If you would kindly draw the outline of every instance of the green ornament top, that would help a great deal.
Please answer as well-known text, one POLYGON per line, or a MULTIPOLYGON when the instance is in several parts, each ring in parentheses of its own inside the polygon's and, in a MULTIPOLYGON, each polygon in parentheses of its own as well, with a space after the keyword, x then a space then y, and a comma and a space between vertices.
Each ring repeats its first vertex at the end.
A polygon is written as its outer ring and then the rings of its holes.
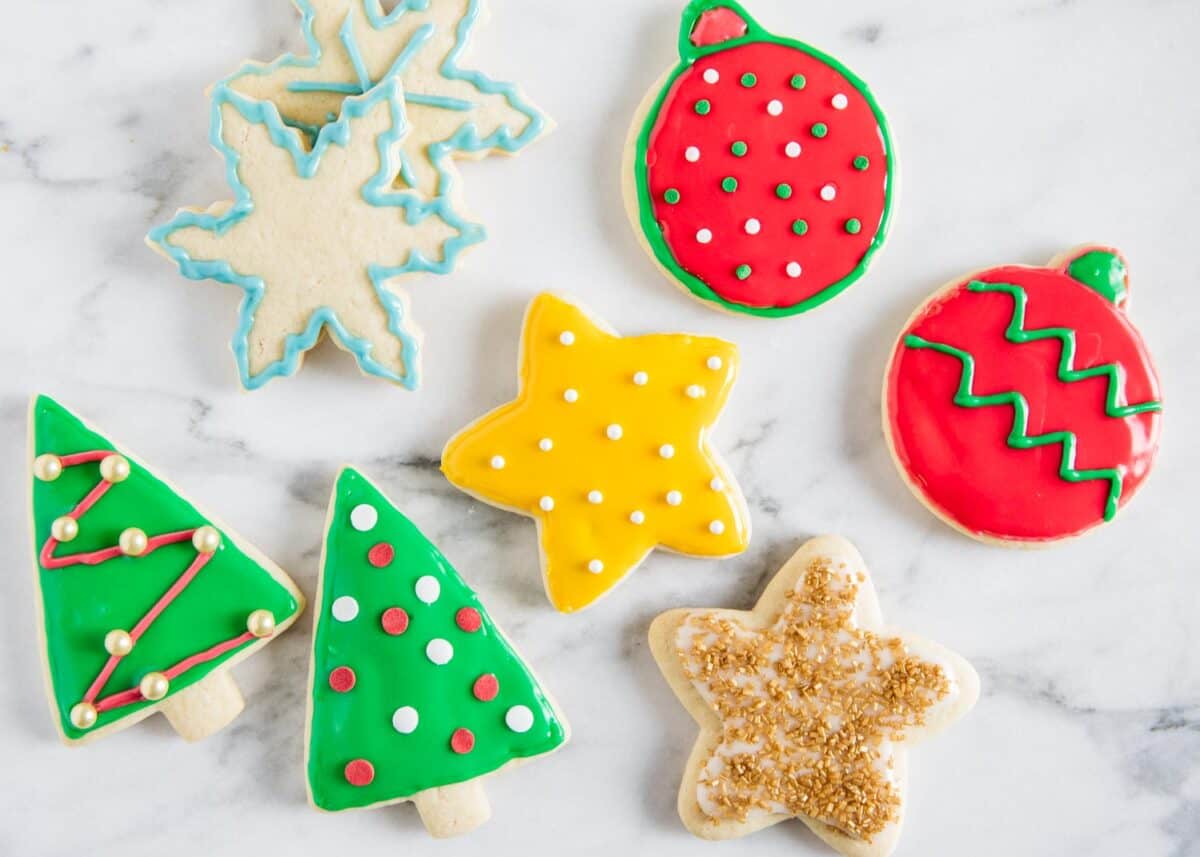
POLYGON ((307 769, 311 800, 319 809, 338 810, 403 800, 428 789, 464 782, 494 771, 515 760, 548 753, 567 741, 567 726, 526 666, 496 627, 474 593, 432 543, 364 476, 347 468, 339 476, 331 503, 314 634, 307 769))

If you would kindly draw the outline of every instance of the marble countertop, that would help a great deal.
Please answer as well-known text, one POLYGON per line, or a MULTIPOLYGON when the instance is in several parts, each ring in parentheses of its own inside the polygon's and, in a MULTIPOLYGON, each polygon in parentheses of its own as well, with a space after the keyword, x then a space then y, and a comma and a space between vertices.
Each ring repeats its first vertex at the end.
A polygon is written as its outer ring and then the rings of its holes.
MULTIPOLYGON (((1200 6, 1190 0, 985 0, 863 0, 853 3, 750 0, 762 23, 833 52, 871 83, 890 118, 901 157, 903 194, 889 245, 870 276, 815 316, 773 323, 718 314, 682 296, 655 272, 628 228, 619 193, 619 158, 629 119, 646 89, 672 61, 681 0, 498 0, 470 58, 481 68, 517 82, 558 121, 558 131, 516 160, 495 159, 463 168, 470 206, 492 235, 454 275, 411 284, 412 306, 426 333, 425 390, 413 395, 359 375, 346 355, 326 345, 294 377, 242 394, 227 347, 239 294, 231 287, 185 281, 141 244, 144 232, 179 206, 225 196, 220 162, 207 146, 204 87, 247 57, 266 58, 302 44, 285 0, 43 2, 9 3, 0 36, 0 232, 6 311, 0 315, 0 435, 7 478, 0 489, 0 648, 0 853, 8 855, 245 853, 258 844, 289 854, 434 852, 411 807, 327 816, 306 806, 301 762, 309 619, 235 671, 249 706, 231 727, 203 744, 184 745, 159 717, 82 750, 59 745, 46 709, 36 644, 26 513, 25 418, 28 395, 47 391, 89 417, 258 544, 313 593, 327 492, 340 463, 360 465, 439 543, 542 675, 572 720, 574 739, 564 751, 490 781, 494 820, 472 837, 435 846, 439 855, 579 853, 695 854, 699 846, 675 817, 675 792, 695 728, 657 673, 644 638, 650 618, 673 605, 749 607, 770 575, 806 536, 835 531, 854 540, 870 563, 887 620, 956 649, 977 665, 985 691, 973 714, 914 753, 902 855, 1183 857, 1200 854, 1200 650, 1193 635, 1200 598, 1193 486, 1200 460, 1195 323, 1200 316, 1195 264, 1200 116, 1191 87, 1200 76, 1200 6), (1169 405, 1159 471, 1113 526, 1056 549, 1021 553, 972 543, 937 521, 912 498, 892 467, 879 428, 879 384, 889 344, 912 307, 942 282, 963 271, 1005 262, 1038 264, 1085 240, 1119 245, 1132 261, 1132 313, 1158 358, 1169 405), (747 491, 756 535, 748 552, 727 562, 657 555, 599 607, 576 617, 556 615, 542 594, 534 526, 454 491, 438 472, 438 451, 453 430, 514 394, 518 325, 529 297, 548 288, 577 297, 622 331, 693 330, 739 341, 745 368, 715 439, 747 491)), ((709 849, 758 856, 829 853, 800 823, 709 849)))

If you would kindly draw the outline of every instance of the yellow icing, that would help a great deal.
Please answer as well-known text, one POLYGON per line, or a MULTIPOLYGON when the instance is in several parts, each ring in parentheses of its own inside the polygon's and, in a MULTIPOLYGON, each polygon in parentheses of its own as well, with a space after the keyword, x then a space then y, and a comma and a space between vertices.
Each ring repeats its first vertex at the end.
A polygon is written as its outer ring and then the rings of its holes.
POLYGON ((735 554, 748 547, 750 522, 740 490, 706 439, 721 411, 738 372, 737 346, 717 338, 671 333, 622 338, 588 316, 582 309, 552 294, 541 294, 530 304, 524 324, 518 398, 469 425, 449 441, 442 455, 442 469, 452 484, 489 502, 531 516, 538 522, 546 590, 556 609, 569 613, 586 607, 616 585, 656 546, 688 555, 717 557, 735 554), (645 517, 639 525, 630 517, 639 512, 645 517), (553 508, 543 509, 543 498, 549 498, 553 508))

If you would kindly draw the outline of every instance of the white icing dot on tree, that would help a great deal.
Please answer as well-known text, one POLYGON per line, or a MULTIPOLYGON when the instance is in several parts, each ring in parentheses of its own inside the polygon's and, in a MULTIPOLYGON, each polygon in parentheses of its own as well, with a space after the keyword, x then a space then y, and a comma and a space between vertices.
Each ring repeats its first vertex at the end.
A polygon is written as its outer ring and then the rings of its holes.
POLYGON ((532 711, 526 705, 516 705, 509 708, 505 715, 505 721, 507 728, 514 732, 521 733, 529 731, 533 725, 534 719, 532 711))
POLYGON ((392 721, 393 728, 398 732, 402 734, 410 734, 416 730, 419 722, 419 715, 417 710, 411 706, 405 706, 395 710, 393 714, 392 721))
POLYGON ((719 371, 723 366, 723 360, 718 356, 709 356, 706 362, 708 368, 713 371, 719 371))
POLYGON ((503 456, 496 455, 491 458, 490 463, 491 468, 495 470, 502 470, 505 466, 506 462, 503 456))
POLYGON ((426 604, 432 604, 436 602, 440 596, 440 583, 436 578, 430 575, 424 575, 417 580, 415 584, 415 592, 418 599, 426 604))
POLYGON ((711 490, 719 492, 724 490, 724 484, 723 480, 719 477, 715 477, 710 481, 710 486, 711 490))
POLYGON ((837 190, 836 186, 830 183, 823 186, 820 190, 820 196, 823 201, 831 201, 835 199, 837 194, 837 190))
POLYGON ((668 505, 675 506, 681 505, 683 497, 681 492, 677 490, 671 490, 666 495, 666 501, 668 505))
POLYGON ((719 520, 714 520, 710 522, 708 529, 714 535, 719 535, 723 534, 725 530, 725 526, 723 522, 719 520))
POLYGON ((563 398, 568 403, 574 403, 578 401, 579 395, 578 391, 573 388, 569 388, 564 391, 563 398))
POLYGON ((350 595, 338 597, 333 603, 331 609, 331 613, 334 619, 340 622, 349 622, 356 618, 359 612, 359 606, 357 600, 350 595))
POLYGON ((800 276, 802 272, 802 266, 797 262, 794 261, 787 264, 786 269, 787 275, 792 278, 796 278, 800 276))
POLYGON ((707 228, 702 228, 696 232, 696 240, 702 244, 707 244, 711 242, 713 238, 713 234, 711 230, 707 228))
POLYGON ((767 105, 767 111, 770 116, 778 116, 782 114, 784 110, 783 102, 777 99, 772 99, 767 105))
POLYGON ((694 384, 688 386, 685 391, 686 394, 689 398, 698 399, 703 397, 707 394, 705 388, 700 385, 694 384))
POLYGON ((638 386, 644 386, 648 383, 649 377, 645 371, 636 371, 632 378, 634 384, 638 386))
POLYGON ((749 235, 756 235, 760 233, 761 229, 761 222, 755 218, 750 218, 745 221, 744 228, 745 232, 749 235))
POLYGON ((603 501, 603 494, 598 490, 593 489, 587 493, 587 499, 590 504, 597 505, 601 504, 603 501))
POLYGON ((713 68, 708 68, 703 73, 703 80, 709 84, 716 84, 720 79, 720 75, 717 69, 713 68))
POLYGON ((694 146, 690 146, 685 149, 685 159, 692 163, 697 162, 700 158, 700 151, 698 147, 694 146))
POLYGON ((366 532, 372 529, 376 524, 378 520, 378 512, 373 506, 364 503, 355 506, 350 513, 350 521, 353 528, 358 531, 362 532, 366 532))
POLYGON ((568 330, 561 333, 559 337, 559 342, 565 346, 570 346, 574 344, 575 340, 575 334, 571 331, 568 330))
POLYGON ((802 148, 799 142, 791 141, 786 144, 785 151, 786 156, 793 159, 799 157, 802 152, 802 148))
POLYGON ((635 510, 630 515, 630 522, 636 525, 640 525, 644 523, 645 519, 645 514, 639 510, 635 510))
POLYGON ((449 641, 441 638, 435 638, 428 643, 426 647, 426 655, 429 660, 438 666, 448 664, 453 657, 453 647, 449 641))
POLYGON ((663 444, 659 449, 659 454, 662 459, 670 459, 674 457, 675 453, 675 448, 670 444, 663 444))
POLYGON ((554 509, 555 505, 553 498, 546 496, 542 496, 539 501, 539 507, 544 511, 549 512, 554 509))
POLYGON ((832 97, 831 102, 832 106, 836 109, 841 110, 845 109, 848 105, 848 99, 846 95, 842 93, 837 93, 832 97))
POLYGON ((589 572, 593 574, 600 574, 604 569, 604 563, 598 559, 591 559, 587 566, 589 572))
POLYGON ((553 448, 553 442, 549 437, 538 440, 538 448, 544 452, 550 452, 553 448))
POLYGON ((615 441, 621 439, 623 435, 623 427, 614 423, 607 426, 606 431, 606 436, 611 440, 615 441))

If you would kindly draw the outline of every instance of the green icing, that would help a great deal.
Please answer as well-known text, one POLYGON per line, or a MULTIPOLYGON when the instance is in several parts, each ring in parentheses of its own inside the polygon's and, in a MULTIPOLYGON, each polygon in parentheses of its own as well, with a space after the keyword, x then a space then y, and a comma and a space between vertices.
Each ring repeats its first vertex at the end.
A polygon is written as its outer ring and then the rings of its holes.
MULTIPOLYGON (((91 730, 76 730, 68 716, 109 660, 103 637, 112 629, 130 630, 185 571, 197 555, 190 542, 164 546, 139 557, 116 557, 93 566, 79 564, 48 570, 38 566, 47 659, 55 711, 64 735, 73 741, 158 703, 143 701, 102 712, 91 730)), ((166 670, 180 661, 245 632, 248 614, 259 608, 271 611, 279 627, 290 621, 300 610, 299 594, 241 550, 227 533, 222 545, 185 590, 171 602, 112 673, 98 698, 135 687, 145 673, 166 670)), ((213 523, 125 452, 131 466, 129 478, 114 485, 79 521, 79 537, 56 548, 57 557, 114 547, 122 530, 135 525, 151 536, 213 523)), ((117 450, 113 444, 59 404, 44 396, 37 398, 31 410, 33 453, 62 455, 97 450, 117 450)), ((34 551, 38 557, 55 519, 70 512, 100 481, 98 462, 67 467, 55 481, 32 480, 34 551)), ((173 678, 168 699, 264 641, 248 643, 173 678)))
POLYGON ((738 187, 738 182, 736 178, 731 176, 727 176, 722 180, 721 185, 722 189, 727 193, 731 193, 736 191, 738 187))
POLYGON ((860 234, 862 227, 861 221, 856 218, 851 218, 846 221, 844 226, 845 230, 848 234, 855 235, 860 234))
POLYGON ((335 489, 326 540, 314 637, 308 780, 314 804, 326 810, 339 810, 405 798, 426 789, 463 782, 494 771, 509 762, 550 752, 566 741, 566 730, 539 685, 488 616, 477 597, 432 543, 367 479, 352 469, 342 471, 335 489), (344 779, 345 764, 360 757, 374 765, 374 781, 366 786, 352 786, 344 779), (401 607, 410 617, 405 633, 392 637, 381 628, 381 615, 390 607, 401 607), (533 727, 516 734, 505 725, 505 712, 513 705, 526 705, 533 714, 533 727), (489 702, 478 701, 471 692, 476 678, 489 672, 498 678, 499 694, 489 702), (368 532, 359 532, 349 523, 352 509, 366 503, 378 512, 378 520, 368 532), (419 720, 415 731, 403 735, 391 725, 394 711, 407 705, 417 709, 419 720), (350 622, 338 622, 330 613, 335 598, 348 595, 358 600, 359 612, 350 622), (329 674, 342 665, 354 670, 357 684, 348 693, 336 693, 328 683, 329 674), (438 637, 453 645, 453 659, 440 667, 426 657, 426 644, 438 637), (440 582, 440 596, 430 605, 415 595, 415 581, 428 574, 440 582), (459 629, 454 617, 461 607, 472 607, 482 616, 482 627, 473 633, 459 629), (382 569, 368 563, 368 550, 383 541, 395 548, 394 560, 382 569), (460 756, 450 748, 451 735, 461 727, 475 735, 474 750, 460 756))
POLYGON ((677 188, 668 188, 664 193, 664 201, 672 205, 677 204, 681 199, 681 194, 677 188))
POLYGON ((748 151, 748 145, 743 141, 738 140, 731 145, 731 151, 734 156, 738 157, 742 157, 746 155, 748 151))
POLYGON ((706 99, 701 99, 696 102, 694 109, 696 113, 702 116, 709 114, 711 110, 711 102, 706 99))
POLYGON ((1068 275, 1097 292, 1107 300, 1118 306, 1125 302, 1127 295, 1127 269, 1123 260, 1118 254, 1103 250, 1092 250, 1074 259, 1067 268, 1068 275))
POLYGON ((870 162, 869 158, 864 155, 859 155, 854 158, 852 164, 856 170, 863 171, 869 168, 870 162))
POLYGON ((739 280, 746 280, 751 276, 752 272, 751 266, 747 264, 739 264, 734 272, 739 280))
POLYGON ((811 126, 811 132, 812 136, 819 139, 828 136, 828 127, 825 123, 817 122, 811 126))
POLYGON ((754 87, 757 83, 757 76, 753 73, 747 72, 741 76, 740 81, 743 87, 750 88, 754 87))
POLYGON ((792 225, 792 230, 796 235, 801 236, 805 235, 809 228, 806 220, 802 219, 796 219, 792 225))
POLYGON ((793 194, 793 190, 790 184, 784 183, 779 183, 775 190, 776 194, 779 199, 788 200, 793 194))
POLYGON ((804 89, 806 85, 806 77, 802 74, 795 74, 791 79, 790 84, 793 89, 800 90, 804 89))

